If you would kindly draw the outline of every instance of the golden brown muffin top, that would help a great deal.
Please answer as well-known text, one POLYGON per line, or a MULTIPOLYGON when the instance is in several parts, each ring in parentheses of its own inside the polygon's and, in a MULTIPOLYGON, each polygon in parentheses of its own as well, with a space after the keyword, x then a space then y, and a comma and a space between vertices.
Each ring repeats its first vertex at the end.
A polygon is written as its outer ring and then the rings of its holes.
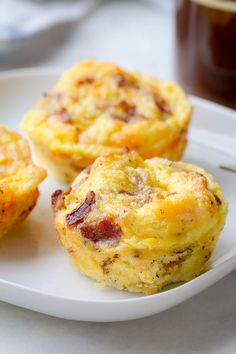
POLYGON ((223 200, 220 188, 210 175, 197 166, 179 162, 171 162, 165 159, 157 158, 144 160, 135 152, 128 152, 122 155, 111 155, 99 157, 90 168, 81 172, 67 192, 56 191, 52 198, 54 210, 57 215, 57 221, 64 222, 66 227, 76 230, 86 238, 102 247, 105 241, 117 241, 119 246, 130 245, 139 249, 163 248, 168 247, 175 248, 182 247, 190 241, 196 242, 197 238, 206 233, 226 211, 227 203, 223 200))
POLYGON ((27 141, 22 138, 16 133, 7 128, 0 124, 0 190, 8 188, 14 188, 22 191, 26 188, 34 184, 37 185, 46 177, 46 172, 44 168, 36 166, 32 161, 29 146, 27 141))
MULTIPOLYGON (((128 144, 128 140, 132 139, 130 131, 135 132, 134 136, 143 135, 152 136, 158 128, 163 131, 170 123, 178 133, 187 125, 191 112, 191 106, 181 89, 173 83, 164 83, 152 77, 134 72, 125 71, 113 64, 89 60, 81 62, 62 75, 54 89, 44 95, 35 108, 27 114, 23 126, 24 130, 36 141, 41 141, 43 136, 45 141, 60 150, 59 144, 71 144, 122 147, 128 144), (123 141, 125 135, 127 141, 123 141)), ((70 149, 69 145, 67 147, 63 145, 65 150, 70 149)))

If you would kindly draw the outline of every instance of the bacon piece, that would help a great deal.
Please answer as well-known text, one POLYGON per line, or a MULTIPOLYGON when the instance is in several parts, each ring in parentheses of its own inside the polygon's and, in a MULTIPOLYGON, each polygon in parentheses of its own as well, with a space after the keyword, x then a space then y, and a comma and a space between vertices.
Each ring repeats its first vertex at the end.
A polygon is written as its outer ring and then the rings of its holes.
POLYGON ((114 241, 121 237, 121 230, 119 226, 110 219, 104 219, 94 225, 84 225, 80 227, 80 231, 81 231, 83 237, 89 239, 94 242, 112 240, 110 241, 114 241))
POLYGON ((133 116, 136 119, 143 120, 147 120, 148 118, 141 114, 137 112, 136 106, 133 104, 129 104, 129 103, 125 101, 122 101, 115 106, 120 109, 126 113, 126 115, 124 115, 112 114, 112 118, 126 122, 129 122, 133 116))
POLYGON ((57 190, 52 194, 51 199, 51 203, 53 211, 55 212, 59 210, 63 207, 64 207, 64 200, 65 196, 69 194, 73 188, 69 187, 63 192, 62 190, 57 190))
POLYGON ((117 82, 119 87, 123 87, 128 86, 128 83, 126 79, 124 79, 126 78, 122 76, 117 74, 116 77, 117 82))
POLYGON ((169 104, 163 99, 158 97, 159 98, 155 98, 155 102, 157 106, 161 111, 162 113, 171 114, 171 108, 169 104))
POLYGON ((128 87, 136 89, 140 88, 138 86, 138 85, 129 78, 127 78, 119 74, 116 74, 116 78, 118 86, 121 87, 128 87))
POLYGON ((126 123, 130 121, 133 116, 135 116, 136 112, 136 106, 125 101, 122 101, 115 106, 121 110, 126 113, 125 114, 124 116, 122 115, 116 114, 112 114, 112 118, 126 122, 126 123))
POLYGON ((117 107, 124 111, 124 112, 128 114, 127 115, 131 116, 135 115, 136 111, 136 106, 125 101, 121 101, 118 105, 117 103, 117 107))
POLYGON ((214 193, 214 197, 218 206, 220 206, 222 203, 221 199, 215 194, 214 193))
POLYGON ((61 108, 53 113, 53 115, 58 116, 60 120, 61 120, 65 123, 72 123, 72 118, 70 114, 68 113, 66 108, 65 107, 61 107, 61 108))
POLYGON ((94 205, 96 200, 94 191, 89 191, 91 192, 87 193, 85 201, 78 207, 76 208, 70 213, 66 215, 66 221, 68 226, 71 227, 77 226, 78 224, 82 223, 87 216, 88 216, 92 209, 93 205, 94 205))
POLYGON ((62 206, 63 196, 63 191, 59 189, 55 191, 51 196, 51 202, 52 208, 54 212, 58 210, 62 206))
POLYGON ((96 80, 94 78, 88 77, 87 78, 81 79, 77 81, 78 86, 79 85, 90 84, 94 82, 96 80))

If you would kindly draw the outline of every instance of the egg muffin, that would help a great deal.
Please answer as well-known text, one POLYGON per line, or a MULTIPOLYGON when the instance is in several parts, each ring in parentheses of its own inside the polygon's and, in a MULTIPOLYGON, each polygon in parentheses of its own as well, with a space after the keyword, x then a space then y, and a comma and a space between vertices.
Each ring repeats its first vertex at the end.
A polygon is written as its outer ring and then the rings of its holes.
POLYGON ((58 190, 52 195, 52 202, 55 226, 62 244, 69 252, 73 265, 86 275, 102 285, 106 285, 134 292, 149 294, 157 292, 167 285, 192 279, 207 269, 208 262, 224 224, 227 212, 227 202, 223 199, 221 189, 212 176, 197 166, 181 162, 174 162, 161 158, 155 158, 143 160, 138 153, 134 151, 115 155, 101 156, 91 166, 80 173, 71 186, 66 191, 58 190))
POLYGON ((175 160, 179 160, 185 148, 188 126, 191 114, 191 104, 182 89, 176 84, 172 82, 163 82, 152 77, 135 72, 125 71, 113 64, 88 60, 78 64, 63 74, 54 88, 43 96, 32 110, 26 114, 21 127, 32 140, 39 158, 44 162, 59 179, 65 182, 72 182, 79 172, 94 161, 99 156, 109 153, 117 154, 121 152, 124 146, 137 151, 144 158, 159 156, 175 160))
POLYGON ((39 195, 38 186, 44 179, 46 176, 46 172, 44 168, 36 166, 32 161, 29 146, 26 140, 22 139, 18 134, 0 124, 0 237, 9 232, 14 227, 24 220, 35 206, 39 195))

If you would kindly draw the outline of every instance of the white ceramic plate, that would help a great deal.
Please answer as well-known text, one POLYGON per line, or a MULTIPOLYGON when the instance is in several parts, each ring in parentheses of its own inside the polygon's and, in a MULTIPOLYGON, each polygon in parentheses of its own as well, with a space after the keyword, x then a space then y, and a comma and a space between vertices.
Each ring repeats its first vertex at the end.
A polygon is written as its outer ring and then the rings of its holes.
MULTIPOLYGON (((53 228, 50 206, 50 195, 56 189, 62 186, 50 176, 41 186, 41 196, 37 206, 26 221, 11 234, 0 241, 0 300, 47 314, 68 319, 92 321, 117 321, 134 319, 158 313, 175 305, 193 296, 214 283, 236 268, 236 174, 220 169, 219 165, 236 165, 236 121, 235 112, 200 99, 192 98, 194 106, 194 113, 190 135, 190 141, 184 159, 189 162, 197 163, 213 174, 222 187, 225 196, 229 201, 229 213, 226 226, 222 234, 216 250, 212 258, 212 266, 208 272, 189 282, 158 294, 147 296, 134 294, 107 288, 99 289, 91 280, 81 276, 79 272, 70 266, 68 256, 58 243, 56 234, 53 228)), ((23 70, 0 74, 0 122, 18 131, 19 125, 23 115, 34 103, 37 98, 55 82, 57 75, 55 71, 35 70, 23 70)))

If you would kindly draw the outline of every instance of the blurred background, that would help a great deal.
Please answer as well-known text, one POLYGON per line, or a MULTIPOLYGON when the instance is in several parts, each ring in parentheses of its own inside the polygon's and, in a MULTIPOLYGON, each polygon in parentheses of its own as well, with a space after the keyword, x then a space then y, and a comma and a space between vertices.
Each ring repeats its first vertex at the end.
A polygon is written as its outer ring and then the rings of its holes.
POLYGON ((112 61, 127 68, 142 70, 157 75, 164 79, 170 79, 174 78, 173 65, 173 10, 174 0, 66 0, 62 1, 50 0, 1 0, 0 5, 0 70, 5 70, 22 67, 51 67, 68 68, 79 60, 88 58, 112 61))
POLYGON ((47 67, 58 68, 62 70, 68 68, 79 60, 90 58, 111 61, 120 65, 127 69, 138 70, 152 74, 164 80, 178 80, 188 92, 236 108, 236 0, 230 0, 52 0, 0 0, 0 71, 18 68, 41 67, 47 67))

